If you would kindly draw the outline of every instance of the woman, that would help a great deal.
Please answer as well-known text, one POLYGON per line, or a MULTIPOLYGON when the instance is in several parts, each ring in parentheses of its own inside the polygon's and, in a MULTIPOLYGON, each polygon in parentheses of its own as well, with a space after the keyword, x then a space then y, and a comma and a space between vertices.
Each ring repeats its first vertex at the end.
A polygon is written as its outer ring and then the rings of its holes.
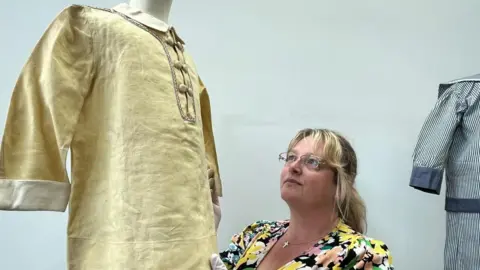
POLYGON ((345 270, 361 269, 368 270, 393 270, 392 259, 389 249, 383 242, 364 236, 366 224, 366 212, 365 205, 354 186, 357 170, 357 161, 355 152, 349 142, 342 136, 334 131, 323 129, 303 129, 290 142, 287 152, 280 155, 280 160, 286 163, 280 174, 281 198, 287 203, 290 209, 290 219, 282 221, 258 221, 246 227, 241 233, 234 235, 228 249, 212 256, 211 261, 213 270, 231 269, 288 270, 326 269, 345 270))

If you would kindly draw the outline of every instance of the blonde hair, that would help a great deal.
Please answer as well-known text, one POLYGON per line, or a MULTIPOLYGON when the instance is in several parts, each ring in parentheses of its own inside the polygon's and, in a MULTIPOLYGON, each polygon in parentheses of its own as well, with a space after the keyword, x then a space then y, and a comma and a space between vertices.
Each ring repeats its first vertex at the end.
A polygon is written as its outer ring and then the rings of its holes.
POLYGON ((307 137, 312 137, 315 142, 315 147, 320 143, 324 144, 323 150, 324 156, 322 157, 325 161, 327 165, 335 171, 337 188, 335 197, 336 213, 345 223, 357 232, 364 233, 367 225, 366 218, 366 207, 364 202, 355 187, 355 181, 357 173, 357 159, 355 151, 349 142, 338 132, 326 129, 312 129, 308 128, 299 131, 291 141, 287 149, 291 150, 298 142, 307 137))

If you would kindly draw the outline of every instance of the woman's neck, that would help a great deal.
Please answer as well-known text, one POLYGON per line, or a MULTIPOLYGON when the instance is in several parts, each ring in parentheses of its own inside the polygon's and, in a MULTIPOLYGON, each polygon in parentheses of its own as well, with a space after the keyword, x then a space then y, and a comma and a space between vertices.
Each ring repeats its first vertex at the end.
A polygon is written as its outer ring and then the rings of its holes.
POLYGON ((287 232, 288 238, 287 240, 294 242, 307 242, 322 238, 329 233, 334 229, 338 222, 338 218, 334 210, 326 210, 328 209, 313 211, 296 211, 292 209, 291 211, 289 228, 287 232))
POLYGON ((130 0, 128 5, 150 15, 168 24, 169 16, 172 3, 173 0, 130 0))

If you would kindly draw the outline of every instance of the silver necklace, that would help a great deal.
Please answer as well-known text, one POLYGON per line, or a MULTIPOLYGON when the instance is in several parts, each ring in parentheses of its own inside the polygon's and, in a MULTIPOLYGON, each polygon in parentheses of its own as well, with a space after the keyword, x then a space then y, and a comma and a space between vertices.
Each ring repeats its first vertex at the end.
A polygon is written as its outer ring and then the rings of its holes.
MULTIPOLYGON (((287 240, 284 241, 283 244, 282 248, 285 248, 289 246, 290 245, 299 245, 308 244, 312 244, 319 241, 318 238, 317 240, 313 240, 309 242, 297 243, 291 243, 287 240)), ((339 221, 338 219, 335 223, 336 224, 334 228, 338 225, 339 221)), ((330 233, 327 233, 328 236, 330 233)), ((331 230, 329 231, 331 232, 331 230)), ((322 238, 323 240, 323 237, 322 238)))
POLYGON ((285 248, 289 246, 290 245, 299 245, 308 244, 312 244, 316 242, 317 242, 317 240, 309 241, 310 242, 296 243, 290 243, 287 239, 285 242, 284 240, 284 244, 283 242, 282 248, 285 248))
MULTIPOLYGON (((282 248, 285 248, 289 246, 290 245, 296 245, 311 244, 315 243, 319 241, 318 238, 316 240, 312 240, 307 242, 297 243, 290 243, 290 241, 286 240, 283 242, 282 248)), ((323 240, 323 237, 322 238, 323 240)))

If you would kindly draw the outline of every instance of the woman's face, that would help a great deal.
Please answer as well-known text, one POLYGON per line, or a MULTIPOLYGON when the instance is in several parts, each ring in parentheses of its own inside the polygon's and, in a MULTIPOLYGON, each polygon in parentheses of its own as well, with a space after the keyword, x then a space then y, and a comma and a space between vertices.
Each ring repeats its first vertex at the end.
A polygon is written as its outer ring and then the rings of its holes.
POLYGON ((315 164, 316 156, 322 161, 324 144, 319 142, 315 150, 315 142, 311 137, 307 137, 297 143, 287 155, 287 160, 281 172, 281 198, 291 206, 310 207, 316 208, 324 206, 327 207, 333 207, 336 193, 335 175, 334 171, 326 166, 322 166, 318 169, 312 169, 312 164, 315 164), (309 164, 307 167, 302 160, 306 160, 309 164))

